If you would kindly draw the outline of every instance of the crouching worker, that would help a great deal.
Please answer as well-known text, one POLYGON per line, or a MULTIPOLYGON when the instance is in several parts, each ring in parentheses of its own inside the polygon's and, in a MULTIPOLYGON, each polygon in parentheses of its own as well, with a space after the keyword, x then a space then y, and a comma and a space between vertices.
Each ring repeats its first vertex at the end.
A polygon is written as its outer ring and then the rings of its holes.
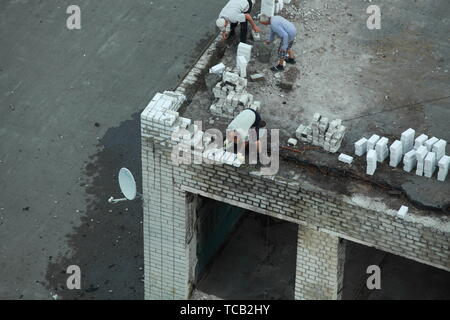
POLYGON ((247 39, 248 27, 249 22, 256 33, 261 31, 259 27, 257 27, 250 13, 252 10, 255 0, 230 0, 220 13, 219 17, 216 22, 217 27, 221 30, 223 40, 234 36, 237 25, 240 24, 240 42, 246 43, 247 39))
POLYGON ((275 38, 277 35, 281 40, 280 45, 278 51, 278 64, 270 69, 273 71, 284 71, 285 63, 294 64, 296 63, 292 47, 296 38, 297 32, 295 25, 286 19, 280 16, 274 16, 270 17, 264 14, 260 14, 260 23, 264 25, 270 25, 271 30, 269 39, 265 44, 270 44, 275 38))
POLYGON ((249 145, 249 143, 256 143, 256 151, 260 152, 259 129, 265 127, 266 123, 262 120, 260 114, 252 109, 245 109, 230 123, 227 129, 227 137, 225 141, 225 147, 228 148, 231 144, 238 148, 237 152, 245 155, 245 150, 249 145), (252 129, 255 130, 256 137, 252 136, 252 129))

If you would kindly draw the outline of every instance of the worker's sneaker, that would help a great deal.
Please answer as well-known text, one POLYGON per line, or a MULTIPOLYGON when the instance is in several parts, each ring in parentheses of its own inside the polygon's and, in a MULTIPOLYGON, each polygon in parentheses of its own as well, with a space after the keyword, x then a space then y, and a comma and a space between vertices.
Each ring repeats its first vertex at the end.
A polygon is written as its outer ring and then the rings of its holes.
POLYGON ((280 65, 276 65, 278 66, 273 66, 271 69, 272 71, 277 72, 283 71, 285 70, 284 66, 280 65))
POLYGON ((296 64, 296 60, 293 58, 288 58, 284 60, 286 61, 285 62, 289 64, 296 64))

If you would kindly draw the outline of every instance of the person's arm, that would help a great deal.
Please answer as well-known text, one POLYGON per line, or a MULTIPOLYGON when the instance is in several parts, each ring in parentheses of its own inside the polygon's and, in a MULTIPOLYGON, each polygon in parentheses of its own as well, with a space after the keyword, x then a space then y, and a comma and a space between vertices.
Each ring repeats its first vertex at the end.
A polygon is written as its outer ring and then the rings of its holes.
POLYGON ((271 27, 269 39, 266 41, 269 43, 273 42, 275 38, 275 33, 272 29, 271 27))
POLYGON ((261 30, 256 24, 250 14, 245 14, 245 16, 246 20, 250 23, 252 27, 255 32, 261 32, 261 30))

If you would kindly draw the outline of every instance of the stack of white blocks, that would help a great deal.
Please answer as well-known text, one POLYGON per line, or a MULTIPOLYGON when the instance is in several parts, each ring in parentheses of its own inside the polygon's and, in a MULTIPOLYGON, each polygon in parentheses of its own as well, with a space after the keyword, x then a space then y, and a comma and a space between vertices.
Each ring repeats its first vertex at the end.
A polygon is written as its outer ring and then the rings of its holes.
POLYGON ((402 159, 403 153, 403 146, 401 141, 396 140, 390 147, 390 161, 389 165, 396 168, 402 159))
POLYGON ((319 113, 314 114, 314 119, 309 126, 301 125, 296 129, 296 137, 303 142, 312 143, 313 145, 323 147, 327 151, 332 153, 336 153, 339 149, 341 145, 345 135, 346 127, 342 125, 342 120, 338 119, 334 120, 330 122, 328 118, 324 117, 323 118, 319 113))
POLYGON ((367 160, 367 169, 366 173, 369 175, 373 175, 375 173, 377 166, 377 155, 375 150, 371 149, 372 150, 368 150, 366 158, 367 160))
POLYGON ((168 126, 172 126, 176 122, 179 117, 179 115, 177 111, 181 105, 186 99, 184 95, 174 92, 170 91, 166 91, 163 93, 157 93, 150 102, 146 109, 149 110, 147 115, 146 111, 142 114, 146 117, 152 117, 156 123, 168 126))
MULTIPOLYGON (((444 181, 448 174, 450 157, 445 156, 447 141, 433 137, 429 139, 428 135, 422 134, 415 139, 415 130, 410 128, 402 133, 401 140, 397 140, 387 149, 388 139, 374 134, 370 139, 362 138, 354 144, 356 156, 362 156, 367 152, 374 151, 378 162, 382 162, 390 155, 389 165, 396 168, 403 159, 403 167, 404 171, 410 172, 415 169, 416 174, 420 176, 432 177, 435 170, 439 166, 438 181, 444 181)), ((367 171, 372 172, 377 167, 373 165, 373 152, 367 154, 367 171)), ((315 128, 313 127, 312 131, 314 135, 315 128)))
POLYGON ((222 77, 222 81, 217 84, 213 89, 213 93, 216 99, 210 109, 210 111, 214 114, 229 118, 233 118, 243 110, 247 108, 250 108, 258 112, 262 104, 258 101, 254 101, 253 95, 247 92, 247 79, 240 77, 239 74, 233 73, 227 68, 222 77))

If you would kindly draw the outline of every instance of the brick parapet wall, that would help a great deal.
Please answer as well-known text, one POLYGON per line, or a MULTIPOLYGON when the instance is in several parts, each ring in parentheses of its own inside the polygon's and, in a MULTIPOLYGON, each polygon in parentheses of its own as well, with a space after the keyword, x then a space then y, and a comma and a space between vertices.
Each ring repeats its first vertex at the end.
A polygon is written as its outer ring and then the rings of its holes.
MULTIPOLYGON (((239 168, 224 164, 204 165, 188 165, 172 166, 170 157, 174 143, 168 138, 178 123, 163 129, 151 124, 151 119, 143 119, 143 147, 147 140, 156 142, 155 147, 168 168, 172 167, 178 173, 173 175, 173 180, 179 190, 189 188, 210 196, 217 196, 225 201, 231 200, 236 203, 245 204, 247 208, 255 208, 255 211, 267 214, 336 235, 340 237, 365 244, 389 252, 445 269, 450 271, 450 231, 447 224, 441 225, 435 219, 430 222, 415 219, 413 212, 405 219, 397 216, 393 210, 377 211, 366 208, 349 199, 330 190, 326 190, 313 186, 306 188, 298 183, 276 177, 262 177, 252 174, 253 167, 245 166, 239 168)), ((143 167, 147 166, 144 160, 143 167)))

